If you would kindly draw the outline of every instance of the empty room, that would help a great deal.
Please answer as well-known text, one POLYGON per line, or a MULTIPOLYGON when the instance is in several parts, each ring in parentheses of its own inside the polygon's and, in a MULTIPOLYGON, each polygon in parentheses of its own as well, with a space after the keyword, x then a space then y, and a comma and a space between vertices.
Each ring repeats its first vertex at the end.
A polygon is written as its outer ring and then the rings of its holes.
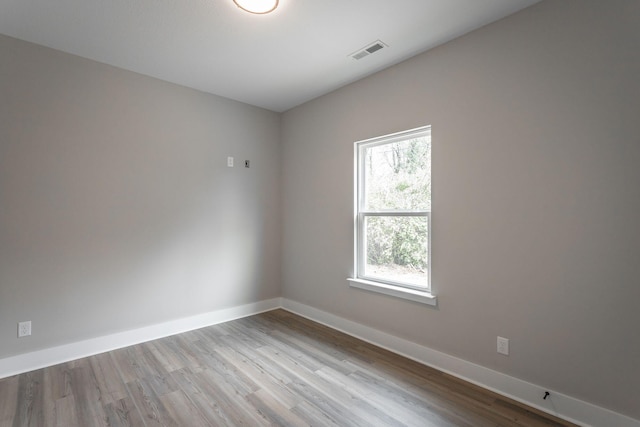
POLYGON ((0 0, 0 426, 551 426, 640 427, 640 2, 636 0, 189 0, 0 0))

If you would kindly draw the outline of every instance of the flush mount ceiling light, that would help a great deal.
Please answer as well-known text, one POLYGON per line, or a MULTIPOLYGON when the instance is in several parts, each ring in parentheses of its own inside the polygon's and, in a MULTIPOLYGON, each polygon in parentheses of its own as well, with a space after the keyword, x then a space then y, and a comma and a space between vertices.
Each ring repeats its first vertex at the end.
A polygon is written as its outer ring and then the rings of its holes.
POLYGON ((278 6, 279 0, 233 0, 236 5, 240 8, 248 12, 255 14, 266 14, 271 12, 275 10, 278 6))

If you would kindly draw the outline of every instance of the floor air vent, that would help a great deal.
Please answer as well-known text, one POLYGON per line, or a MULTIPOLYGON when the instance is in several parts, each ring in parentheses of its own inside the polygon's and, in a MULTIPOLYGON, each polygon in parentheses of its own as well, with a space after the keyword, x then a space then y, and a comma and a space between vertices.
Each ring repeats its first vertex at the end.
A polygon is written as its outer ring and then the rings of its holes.
POLYGON ((384 43, 379 40, 361 49, 350 55, 354 59, 359 60, 382 49, 388 47, 384 43))

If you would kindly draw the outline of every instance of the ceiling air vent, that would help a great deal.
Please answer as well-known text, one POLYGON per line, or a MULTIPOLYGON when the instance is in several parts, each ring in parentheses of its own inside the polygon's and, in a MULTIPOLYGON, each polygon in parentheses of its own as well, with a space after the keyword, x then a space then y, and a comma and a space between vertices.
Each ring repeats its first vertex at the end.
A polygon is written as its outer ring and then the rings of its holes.
POLYGON ((369 45, 362 49, 361 49, 350 55, 354 59, 359 60, 382 49, 388 46, 379 40, 377 41, 369 45))

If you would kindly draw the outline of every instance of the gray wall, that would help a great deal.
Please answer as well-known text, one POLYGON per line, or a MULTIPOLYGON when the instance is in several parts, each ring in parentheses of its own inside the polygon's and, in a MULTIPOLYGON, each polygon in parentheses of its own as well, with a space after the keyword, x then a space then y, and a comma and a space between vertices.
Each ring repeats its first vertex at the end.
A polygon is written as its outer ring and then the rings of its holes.
POLYGON ((547 0, 518 14, 280 115, 2 36, 0 40, 0 358, 280 295, 640 419, 640 345, 639 228, 640 188, 640 36, 640 1, 547 0), (434 289, 440 301, 437 309, 347 287, 346 278, 352 271, 353 141, 424 125, 433 125, 434 289), (16 321, 33 320, 34 336, 17 340, 16 321), (495 335, 511 338, 511 357, 495 353, 495 335), (252 160, 252 169, 226 168, 226 156, 252 160))
POLYGON ((199 92, 0 35, 0 358, 38 349, 280 296, 280 114, 199 92), (16 322, 33 320, 33 337, 17 340, 16 322), (226 168, 226 156, 236 156, 236 168, 226 168), (251 169, 240 166, 244 159, 251 159, 251 169))
POLYGON ((640 419, 640 309, 640 215, 640 33, 638 1, 547 1, 283 114, 283 296, 470 361, 640 419), (353 141, 426 125, 433 125, 433 287, 440 303, 438 309, 348 287, 345 279, 352 273, 353 141), (511 338, 511 356, 496 354, 496 335, 511 338))

